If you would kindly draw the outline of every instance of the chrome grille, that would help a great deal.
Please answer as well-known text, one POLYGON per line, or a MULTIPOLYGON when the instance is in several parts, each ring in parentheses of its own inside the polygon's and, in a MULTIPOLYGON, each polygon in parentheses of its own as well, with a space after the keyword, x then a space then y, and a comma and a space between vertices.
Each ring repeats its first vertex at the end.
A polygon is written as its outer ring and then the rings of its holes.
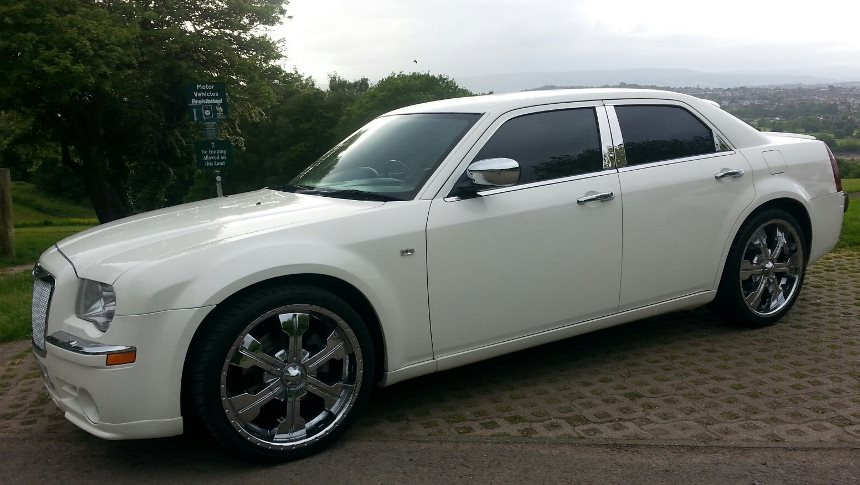
POLYGON ((34 280, 32 306, 32 332, 33 342, 37 349, 41 350, 45 350, 45 338, 47 327, 47 317, 54 286, 54 278, 40 267, 38 266, 33 270, 34 280))

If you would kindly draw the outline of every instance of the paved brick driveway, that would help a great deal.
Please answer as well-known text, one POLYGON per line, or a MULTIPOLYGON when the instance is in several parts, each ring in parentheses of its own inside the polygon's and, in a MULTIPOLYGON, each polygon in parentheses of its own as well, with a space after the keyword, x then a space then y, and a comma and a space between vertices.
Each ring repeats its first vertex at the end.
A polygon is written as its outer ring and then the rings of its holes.
MULTIPOLYGON (((704 310, 681 312, 586 335, 411 381, 378 391, 346 439, 463 437, 467 436, 497 438, 520 437, 555 440, 634 441, 653 443, 751 443, 860 444, 860 252, 842 252, 828 256, 811 267, 800 300, 788 317, 775 326, 757 330, 738 329, 721 323, 704 310)), ((0 345, 0 433, 82 433, 65 421, 45 394, 27 342, 0 345)))

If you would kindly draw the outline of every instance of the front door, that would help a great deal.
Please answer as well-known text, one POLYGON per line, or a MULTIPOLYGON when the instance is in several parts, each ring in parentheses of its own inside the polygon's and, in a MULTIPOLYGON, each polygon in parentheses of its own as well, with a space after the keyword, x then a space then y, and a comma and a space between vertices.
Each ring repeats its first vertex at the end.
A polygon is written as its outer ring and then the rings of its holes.
MULTIPOLYGON (((522 169, 518 185, 488 190, 476 197, 464 198, 446 192, 431 203, 427 229, 429 299, 434 354, 437 358, 616 312, 618 304, 621 263, 621 198, 618 174, 607 160, 599 126, 605 125, 605 112, 602 105, 577 104, 519 110, 499 118, 467 156, 468 162, 501 157, 515 159, 522 169)), ((460 173, 459 185, 469 182, 460 173)))

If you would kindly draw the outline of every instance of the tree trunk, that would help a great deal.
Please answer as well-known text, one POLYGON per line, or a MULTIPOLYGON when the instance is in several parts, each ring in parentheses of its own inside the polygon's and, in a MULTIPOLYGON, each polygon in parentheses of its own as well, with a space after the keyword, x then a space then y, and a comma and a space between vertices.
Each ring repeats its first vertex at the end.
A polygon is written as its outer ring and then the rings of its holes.
POLYGON ((12 258, 15 256, 14 235, 11 188, 10 170, 5 168, 0 168, 0 256, 12 258))
POLYGON ((83 152, 82 157, 85 180, 89 197, 100 223, 105 223, 126 217, 131 214, 126 201, 122 194, 122 181, 117 177, 112 177, 104 155, 99 146, 93 146, 83 152))

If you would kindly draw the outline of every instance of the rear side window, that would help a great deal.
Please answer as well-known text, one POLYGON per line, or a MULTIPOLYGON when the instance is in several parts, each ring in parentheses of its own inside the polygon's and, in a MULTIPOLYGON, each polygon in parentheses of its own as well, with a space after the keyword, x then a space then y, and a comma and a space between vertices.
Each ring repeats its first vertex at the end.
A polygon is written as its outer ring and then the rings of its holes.
POLYGON ((712 130, 686 109, 674 106, 653 105, 614 106, 624 141, 627 165, 635 165, 712 153, 717 152, 712 130))
POLYGON ((566 110, 557 110, 524 115, 511 119, 499 128, 487 142, 474 160, 476 161, 491 158, 512 158, 520 164, 521 174, 519 184, 523 184, 599 171, 603 169, 602 156, 598 126, 594 108, 579 108, 566 110))

